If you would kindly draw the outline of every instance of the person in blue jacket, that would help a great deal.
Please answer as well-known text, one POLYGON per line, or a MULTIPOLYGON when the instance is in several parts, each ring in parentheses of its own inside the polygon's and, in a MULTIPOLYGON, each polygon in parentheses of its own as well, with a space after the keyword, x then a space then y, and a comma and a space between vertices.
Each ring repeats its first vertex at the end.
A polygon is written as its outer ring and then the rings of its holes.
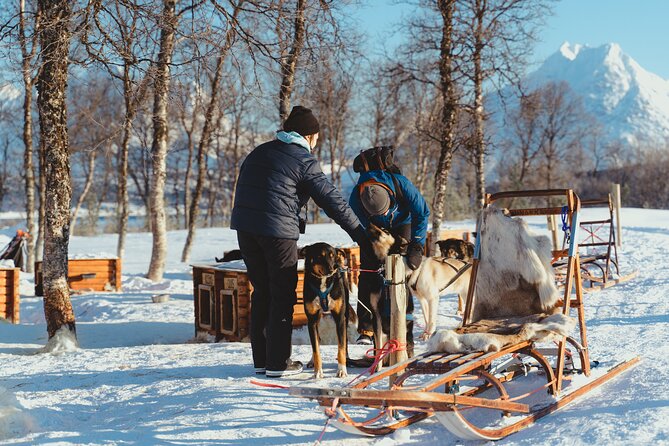
MULTIPOLYGON (((398 253, 406 256, 408 266, 413 269, 418 268, 422 260, 426 238, 429 214, 429 208, 422 195, 409 179, 398 173, 392 173, 386 170, 373 170, 362 173, 350 197, 349 204, 365 228, 371 223, 390 231, 396 240, 404 239, 391 254, 398 253)), ((373 316, 370 303, 372 294, 379 296, 383 290, 383 276, 377 273, 361 272, 358 288, 358 304, 357 308, 359 337, 357 343, 371 345, 373 333, 373 316)), ((413 356, 413 298, 407 289, 407 348, 409 356, 413 356)), ((383 260, 379 259, 368 249, 361 249, 361 270, 377 270, 383 265, 383 260)), ((384 311, 390 311, 388 302, 384 311)))

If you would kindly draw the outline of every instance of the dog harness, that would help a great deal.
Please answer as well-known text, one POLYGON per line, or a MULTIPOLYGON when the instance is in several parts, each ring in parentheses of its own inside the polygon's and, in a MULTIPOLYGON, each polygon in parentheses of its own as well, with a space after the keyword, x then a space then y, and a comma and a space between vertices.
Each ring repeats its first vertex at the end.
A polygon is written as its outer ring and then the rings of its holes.
POLYGON ((323 313, 328 313, 329 311, 328 297, 334 285, 334 281, 323 291, 320 290, 320 287, 316 287, 313 283, 310 283, 312 290, 316 293, 319 298, 320 305, 323 313))
MULTIPOLYGON (((319 298, 319 302, 323 313, 329 313, 329 308, 328 297, 334 286, 334 280, 324 291, 320 291, 320 287, 315 286, 312 282, 309 282, 309 285, 319 298)), ((340 277, 344 269, 340 267, 331 274, 327 276, 323 276, 318 278, 340 277)))
POLYGON ((459 259, 448 259, 449 260, 458 260, 464 264, 461 268, 457 268, 453 265, 446 261, 447 259, 441 259, 441 263, 445 264, 451 267, 456 273, 454 277, 449 281, 444 288, 438 291, 442 292, 446 289, 468 270, 472 265, 472 264, 459 259))

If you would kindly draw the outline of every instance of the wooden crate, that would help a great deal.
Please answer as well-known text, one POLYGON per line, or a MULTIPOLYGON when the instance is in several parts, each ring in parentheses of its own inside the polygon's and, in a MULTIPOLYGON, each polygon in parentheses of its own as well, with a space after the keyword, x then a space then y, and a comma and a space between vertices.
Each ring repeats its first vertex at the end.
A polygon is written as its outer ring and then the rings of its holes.
POLYGON ((0 268, 0 318, 5 319, 13 323, 18 324, 20 320, 20 299, 19 292, 20 268, 0 268))
MULTIPOLYGON (((195 328, 196 335, 200 332, 205 332, 215 336, 216 340, 240 341, 249 336, 252 286, 248 278, 248 274, 244 266, 236 262, 234 264, 192 265, 193 271, 195 328)), ((297 302, 294 307, 293 322, 293 327, 304 326, 307 322, 306 315, 304 311, 303 298, 304 275, 303 271, 298 271, 297 296, 297 302)))
MULTIPOLYGON (((71 290, 80 292, 107 291, 121 291, 121 259, 117 258, 99 258, 95 259, 70 259, 68 262, 68 284, 71 290)), ((43 296, 42 266, 42 262, 35 262, 35 296, 43 296)))
MULTIPOLYGON (((470 241, 471 236, 470 232, 464 229, 441 229, 437 241, 445 240, 450 238, 454 238, 461 239, 466 241, 470 241)), ((431 243, 432 231, 428 231, 426 236, 425 253, 426 256, 436 255, 439 253, 432 254, 429 249, 431 243)))

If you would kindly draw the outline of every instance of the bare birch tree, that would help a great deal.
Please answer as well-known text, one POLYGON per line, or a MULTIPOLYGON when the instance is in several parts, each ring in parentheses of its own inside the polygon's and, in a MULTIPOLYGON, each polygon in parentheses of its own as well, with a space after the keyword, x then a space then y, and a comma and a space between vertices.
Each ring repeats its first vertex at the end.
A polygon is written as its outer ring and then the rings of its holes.
POLYGON ((19 0, 19 43, 21 48, 22 74, 24 89, 23 121, 24 165, 24 177, 26 220, 27 229, 30 235, 27 242, 28 246, 27 272, 33 272, 35 257, 35 240, 37 236, 35 232, 35 184, 34 165, 32 105, 33 99, 33 91, 35 79, 33 63, 36 54, 39 23, 39 14, 36 10, 32 24, 33 32, 31 37, 28 33, 28 27, 29 15, 26 9, 26 0, 19 0))
POLYGON ((290 109, 291 96, 294 88, 294 84, 298 61, 305 42, 305 10, 307 6, 307 0, 296 0, 295 9, 287 8, 284 0, 279 0, 276 27, 279 44, 279 60, 281 80, 279 94, 279 122, 283 123, 288 116, 290 109), (293 23, 292 29, 287 26, 286 17, 292 15, 293 23), (292 36, 287 36, 286 30, 292 30, 292 36))
POLYGON ((91 22, 83 34, 82 40, 91 60, 105 68, 111 77, 123 84, 124 111, 121 141, 118 153, 118 190, 117 195, 118 213, 118 229, 117 256, 123 259, 129 216, 128 171, 129 153, 134 121, 140 105, 144 99, 150 78, 149 69, 145 61, 150 50, 148 37, 152 32, 145 28, 149 13, 138 3, 132 3, 122 0, 94 0, 91 22))
POLYGON ((69 214, 71 199, 71 183, 68 148, 66 92, 68 75, 71 16, 72 12, 72 3, 56 0, 38 0, 42 18, 39 34, 42 67, 37 81, 40 134, 44 149, 46 190, 44 259, 43 266, 44 306, 48 335, 50 339, 63 327, 76 336, 75 318, 71 304, 67 279, 68 272, 69 214))
POLYGON ((200 200, 205 179, 206 167, 205 156, 210 147, 215 124, 214 115, 218 104, 223 70, 225 61, 232 46, 236 30, 236 25, 240 11, 245 0, 239 0, 233 8, 232 14, 228 19, 225 37, 216 58, 215 67, 210 87, 210 95, 205 112, 203 126, 198 145, 197 159, 198 173, 195 187, 188 215, 188 234, 182 254, 181 262, 188 262, 193 241, 198 217, 200 200))
POLYGON ((161 29, 160 34, 160 47, 155 66, 153 120, 153 139, 151 151, 152 157, 152 170, 150 192, 150 217, 153 242, 151 259, 147 276, 152 281, 162 281, 167 253, 166 214, 164 197, 165 193, 166 161, 168 146, 168 127, 167 118, 168 96, 170 81, 170 67, 174 51, 178 21, 176 10, 176 0, 164 0, 162 13, 159 20, 161 29))
POLYGON ((549 12, 547 1, 539 0, 459 0, 462 5, 462 13, 458 15, 459 39, 464 48, 464 56, 468 63, 468 68, 461 71, 467 77, 472 89, 472 103, 470 107, 474 125, 470 145, 476 176, 476 197, 479 207, 483 207, 485 194, 485 172, 486 142, 484 100, 483 86, 486 81, 491 81, 501 87, 500 82, 517 86, 526 64, 526 59, 531 53, 539 24, 549 12))
MULTIPOLYGON (((457 103, 454 78, 454 63, 453 59, 454 49, 454 17, 456 5, 456 0, 438 0, 438 9, 442 20, 442 24, 439 54, 439 90, 441 94, 442 102, 441 120, 440 124, 441 130, 440 144, 441 148, 434 178, 434 195, 431 208, 431 220, 433 231, 438 231, 445 218, 445 201, 448 176, 451 166, 455 145, 454 131, 456 122, 457 103)), ((431 237, 430 252, 435 252, 437 237, 431 237)))
POLYGON ((325 54, 323 59, 312 75, 315 79, 310 83, 306 97, 317 113, 321 128, 320 132, 322 141, 318 158, 323 161, 328 160, 331 180, 337 188, 341 188, 341 180, 342 172, 346 165, 346 150, 347 134, 352 122, 351 104, 354 88, 354 76, 345 68, 325 54), (319 156, 325 151, 325 157, 319 156))
POLYGON ((77 201, 70 220, 70 233, 74 235, 74 232, 79 212, 91 188, 91 186, 95 177, 95 164, 97 151, 94 149, 87 152, 87 172, 83 190, 81 192, 77 201))

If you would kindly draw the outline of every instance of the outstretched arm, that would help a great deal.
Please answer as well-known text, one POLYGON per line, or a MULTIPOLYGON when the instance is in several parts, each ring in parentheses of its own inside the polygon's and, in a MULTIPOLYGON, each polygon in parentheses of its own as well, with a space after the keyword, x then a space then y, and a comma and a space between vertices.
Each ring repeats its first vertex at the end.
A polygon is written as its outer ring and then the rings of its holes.
POLYGON ((411 217, 412 241, 418 242, 421 246, 425 246, 429 215, 430 213, 428 205, 420 192, 411 181, 401 175, 396 175, 405 198, 409 205, 411 217))
POLYGON ((317 161, 313 158, 313 162, 307 164, 305 173, 300 184, 318 206, 356 241, 357 233, 361 224, 359 220, 342 196, 338 189, 332 184, 322 171, 317 161))

